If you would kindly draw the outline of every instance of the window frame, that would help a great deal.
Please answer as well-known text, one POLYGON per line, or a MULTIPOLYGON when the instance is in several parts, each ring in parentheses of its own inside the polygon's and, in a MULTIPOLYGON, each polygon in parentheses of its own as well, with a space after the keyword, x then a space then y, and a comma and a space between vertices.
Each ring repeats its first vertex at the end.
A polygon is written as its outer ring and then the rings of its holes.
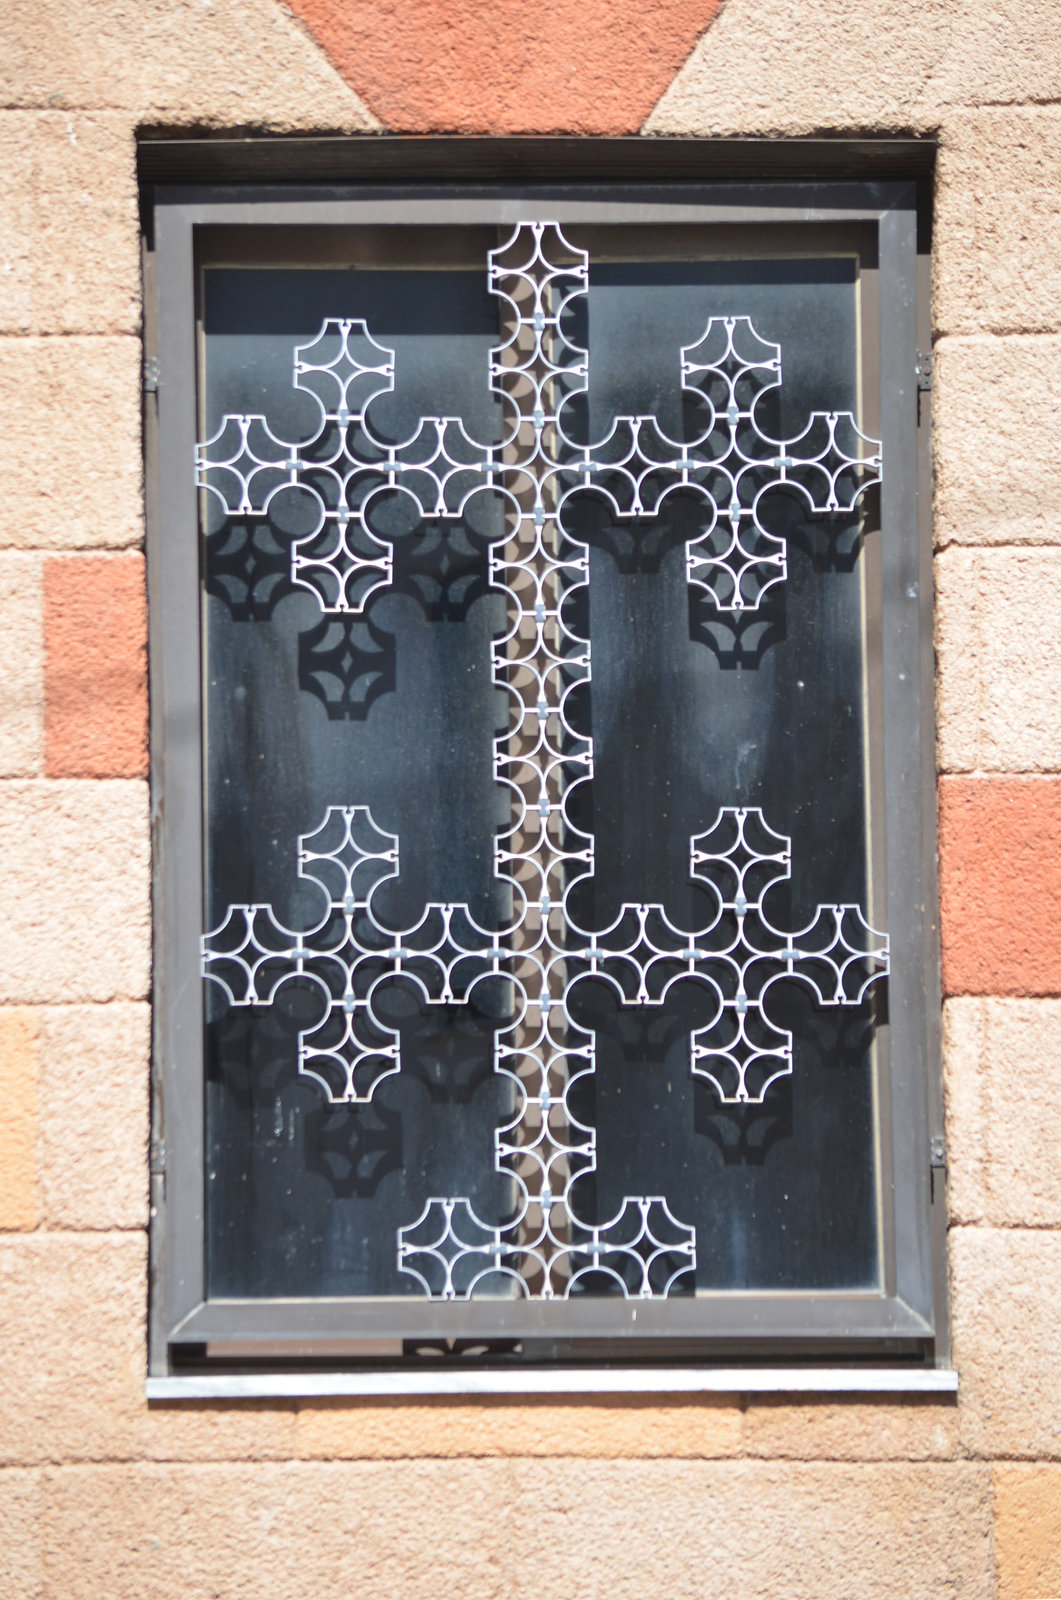
POLYGON ((524 1362, 764 1361, 892 1361, 912 1376, 947 1364, 935 799, 934 680, 928 394, 920 385, 917 351, 928 348, 927 254, 918 247, 918 195, 914 182, 772 181, 586 185, 437 186, 156 187, 145 267, 145 346, 153 383, 144 418, 149 492, 148 559, 151 654, 155 938, 151 1374, 159 1380, 190 1370, 271 1367, 297 1359, 402 1371, 401 1340, 495 1340, 520 1336, 524 1362), (891 1051, 882 1163, 884 1292, 736 1292, 654 1301, 600 1299, 566 1303, 566 1333, 559 1339, 542 1302, 207 1300, 204 1285, 204 1101, 199 940, 203 929, 198 510, 192 463, 196 438, 195 233, 202 226, 439 222, 457 216, 465 222, 510 222, 547 215, 561 222, 867 223, 877 230, 879 274, 881 429, 887 468, 881 494, 882 617, 884 640, 882 725, 887 923, 902 980, 889 982, 891 1051))

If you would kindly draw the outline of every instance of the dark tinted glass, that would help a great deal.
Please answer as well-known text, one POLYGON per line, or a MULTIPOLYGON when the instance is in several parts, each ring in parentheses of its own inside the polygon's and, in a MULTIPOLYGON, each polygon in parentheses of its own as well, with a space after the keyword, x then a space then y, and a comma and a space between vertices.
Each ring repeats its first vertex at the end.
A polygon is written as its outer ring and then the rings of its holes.
MULTIPOLYGON (((375 893, 372 911, 384 929, 413 930, 430 903, 466 904, 481 929, 504 930, 514 916, 511 889, 494 871, 495 839, 511 825, 511 797, 495 776, 495 741, 507 727, 509 695, 492 680, 492 654, 512 615, 489 561, 507 535, 500 496, 477 494, 462 517, 414 516, 402 495, 381 495, 365 520, 392 570, 357 613, 323 612, 316 593, 293 582, 292 551, 314 531, 313 497, 287 491, 262 510, 228 510, 204 494, 203 599, 208 930, 222 928, 235 906, 263 906, 294 936, 321 923, 326 897, 299 868, 299 845, 335 807, 367 807, 377 828, 399 840, 400 870, 375 893)), ((774 834, 791 838, 792 871, 763 900, 773 929, 803 930, 824 904, 871 908, 867 815, 867 579, 859 511, 812 516, 800 494, 781 488, 763 497, 758 520, 787 547, 787 578, 744 614, 727 611, 687 577, 687 544, 703 535, 703 500, 677 491, 652 516, 618 517, 608 496, 587 488, 566 502, 563 537, 589 550, 589 586, 569 596, 576 631, 590 642, 592 677, 570 696, 571 745, 592 739, 593 779, 572 791, 566 823, 594 838, 594 873, 572 886, 568 908, 581 930, 606 930, 629 904, 660 905, 673 928, 690 932, 712 923, 718 899, 690 874, 690 838, 708 833, 723 808, 758 808, 774 834)), ((400 1069, 380 1079, 368 1104, 331 1103, 322 1082, 299 1072, 299 1040, 321 1017, 320 989, 297 974, 280 938, 273 951, 280 982, 268 1004, 233 1005, 218 984, 206 982, 208 1283, 211 1295, 417 1295, 425 1285, 397 1265, 397 1239, 434 1197, 467 1196, 482 1223, 503 1228, 516 1202, 512 1177, 495 1169, 495 1131, 518 1117, 521 1096, 493 1064, 497 1027, 511 1017, 512 989, 501 977, 477 984, 467 1001, 432 1004, 380 954, 374 1014, 400 1037, 400 1069)), ((596 1068, 569 1091, 565 1113, 596 1132, 596 1160, 572 1188, 574 1239, 615 1217, 629 1196, 660 1196, 695 1239, 695 1267, 673 1289, 858 1287, 878 1281, 873 1014, 869 1003, 823 1007, 804 983, 777 982, 765 1007, 774 1029, 792 1032, 792 1071, 742 1103, 690 1069, 690 1035, 719 1027, 714 991, 692 978, 672 985, 663 1004, 627 1004, 588 969, 571 990, 571 1022, 596 1037, 596 1068)), ((329 269, 212 266, 203 272, 202 439, 212 438, 227 415, 264 414, 276 440, 307 441, 320 429, 320 407, 292 385, 293 347, 311 344, 327 319, 362 319, 379 345, 395 352, 395 386, 367 409, 374 438, 393 445, 413 435, 422 417, 456 417, 483 447, 503 437, 503 405, 487 384, 490 353, 505 330, 483 265, 329 269)), ((669 440, 693 442, 704 429, 704 405, 680 388, 680 350, 696 345, 711 318, 748 317, 760 339, 781 346, 784 380, 755 407, 762 435, 795 439, 814 411, 859 413, 856 261, 851 257, 705 260, 621 259, 615 247, 590 263, 588 296, 568 307, 564 331, 590 352, 588 391, 563 413, 574 445, 602 441, 616 416, 653 416, 669 440)), ((618 1293, 617 1281, 587 1272, 576 1293, 618 1293)), ((513 1294, 514 1283, 497 1274, 478 1292, 513 1294)))

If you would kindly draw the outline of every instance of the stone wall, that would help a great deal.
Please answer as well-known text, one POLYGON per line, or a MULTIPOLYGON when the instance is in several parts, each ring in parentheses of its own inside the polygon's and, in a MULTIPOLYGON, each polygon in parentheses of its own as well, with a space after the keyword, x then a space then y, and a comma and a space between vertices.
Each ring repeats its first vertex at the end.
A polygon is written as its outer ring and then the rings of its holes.
POLYGON ((1061 576, 1061 6, 1054 0, 726 0, 500 0, 172 0, 8 0, 0 12, 0 1268, 0 1589, 11 1600, 249 1600, 515 1596, 544 1592, 645 1600, 922 1600, 1061 1596, 1061 614, 1061 576), (741 1399, 145 1405, 146 1165, 150 962, 135 135, 142 129, 325 131, 367 138, 377 129, 694 135, 936 132, 935 425, 941 831, 951 1271, 959 1403, 741 1399))

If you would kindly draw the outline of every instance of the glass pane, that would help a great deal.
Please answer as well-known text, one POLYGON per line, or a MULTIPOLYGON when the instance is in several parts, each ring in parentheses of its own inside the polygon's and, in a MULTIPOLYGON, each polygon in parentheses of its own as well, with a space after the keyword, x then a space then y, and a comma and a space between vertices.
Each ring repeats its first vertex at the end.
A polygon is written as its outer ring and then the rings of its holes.
POLYGON ((873 600, 860 494, 876 477, 872 441, 859 437, 859 279, 854 255, 706 257, 648 235, 525 227, 509 231, 365 230, 346 267, 213 266, 203 270, 201 399, 207 887, 206 981, 208 1286, 212 1295, 664 1295, 737 1288, 869 1287, 879 1281, 873 987, 887 948, 872 932, 867 715, 873 600))

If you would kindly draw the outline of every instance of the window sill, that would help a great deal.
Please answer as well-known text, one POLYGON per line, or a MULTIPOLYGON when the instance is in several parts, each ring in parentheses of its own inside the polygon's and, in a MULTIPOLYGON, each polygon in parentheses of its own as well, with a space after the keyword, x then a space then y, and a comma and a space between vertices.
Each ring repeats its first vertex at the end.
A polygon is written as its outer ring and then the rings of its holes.
POLYGON ((455 1371, 380 1370, 367 1372, 195 1375, 147 1378, 147 1401, 261 1398, 464 1396, 495 1394, 540 1394, 581 1395, 632 1393, 682 1394, 689 1393, 850 1394, 956 1394, 959 1376, 953 1369, 849 1368, 692 1368, 657 1369, 530 1368, 520 1371, 474 1368, 455 1371))

